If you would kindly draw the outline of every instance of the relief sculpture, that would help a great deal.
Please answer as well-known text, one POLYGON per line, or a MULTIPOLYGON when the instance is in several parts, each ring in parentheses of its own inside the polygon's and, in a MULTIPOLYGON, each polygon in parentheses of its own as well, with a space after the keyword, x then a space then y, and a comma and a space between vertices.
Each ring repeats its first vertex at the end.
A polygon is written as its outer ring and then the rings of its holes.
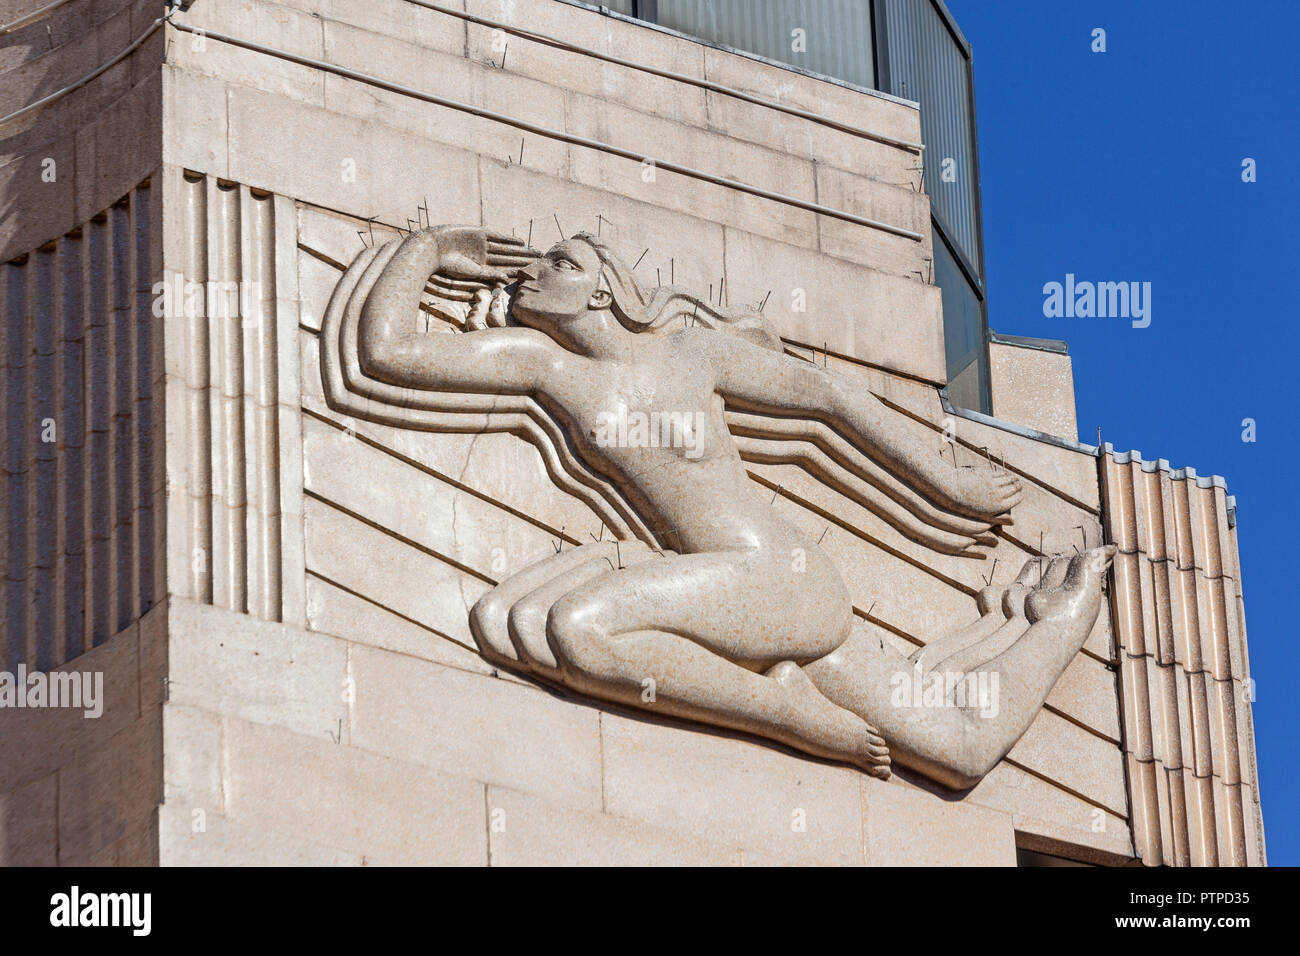
POLYGON ((474 227, 438 226, 363 250, 340 277, 320 335, 325 393, 332 407, 357 418, 429 431, 511 431, 536 445, 555 484, 586 501, 613 535, 560 551, 506 578, 472 607, 469 624, 483 656, 496 665, 600 700, 746 732, 886 778, 894 761, 956 789, 976 784, 1018 741, 1093 628, 1113 547, 1027 564, 1014 583, 981 591, 979 620, 907 656, 866 632, 856 618, 839 570, 815 540, 780 518, 763 489, 748 477, 745 462, 793 462, 933 552, 981 558, 1021 497, 1019 480, 1003 468, 958 468, 943 459, 932 433, 829 369, 787 353, 759 311, 723 308, 678 286, 644 287, 601 238, 580 233, 539 254, 515 238, 474 227), (899 703, 899 683, 933 673, 966 675, 937 707, 899 703), (999 695, 996 703, 953 696, 976 684, 999 695))

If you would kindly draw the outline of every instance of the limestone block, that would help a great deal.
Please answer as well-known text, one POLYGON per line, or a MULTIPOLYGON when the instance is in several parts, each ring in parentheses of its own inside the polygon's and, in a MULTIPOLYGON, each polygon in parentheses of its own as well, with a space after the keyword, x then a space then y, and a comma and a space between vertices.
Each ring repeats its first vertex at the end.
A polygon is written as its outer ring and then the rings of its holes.
MULTIPOLYGON (((206 31, 221 33, 256 42, 302 56, 320 59, 324 51, 323 23, 312 9, 297 9, 292 5, 259 0, 253 3, 195 4, 179 18, 188 25, 206 31)), ((205 45, 204 53, 218 42, 210 40, 205 45)))
MULTIPOLYGON (((290 99, 324 106, 324 76, 319 70, 194 33, 175 31, 170 34, 167 60, 174 70, 188 74, 202 74, 226 82, 254 88, 290 99)), ((297 18, 301 15, 274 4, 258 3, 243 9, 230 5, 215 5, 205 12, 209 29, 315 59, 322 59, 321 24, 309 17, 295 30, 278 29, 277 19, 287 13, 297 18), (298 38, 286 44, 285 32, 298 38), (235 13, 243 23, 228 22, 235 13)), ((192 13, 200 13, 201 4, 192 13)))
POLYGON ((1022 846, 1047 852, 1060 852, 1061 847, 1071 847, 1070 856, 1082 851, 1089 862, 1126 862, 1134 857, 1130 829, 1127 821, 1003 760, 962 798, 964 802, 1010 813, 1022 846))
POLYGON ((91 861, 98 852, 144 824, 162 798, 162 727, 156 717, 139 721, 114 737, 103 747, 60 769, 58 809, 59 825, 58 847, 60 865, 71 865, 91 861))
POLYGON ((322 739, 339 735, 341 724, 346 732, 345 679, 347 675, 347 648, 341 640, 214 607, 173 597, 169 630, 170 700, 176 703, 285 728, 322 739))
MULTIPOLYGON (((88 30, 84 12, 71 5, 67 5, 51 12, 39 20, 8 34, 4 46, 0 51, 0 74, 6 73, 46 52, 60 48, 94 32, 88 30)), ((6 0, 0 7, 0 21, 8 23, 45 5, 27 0, 6 0)), ((107 0, 95 7, 93 23, 101 23, 104 17, 114 15, 130 0, 107 0)))
MULTIPOLYGON (((505 60, 505 73, 538 79, 578 93, 655 112, 679 122, 703 126, 706 113, 704 90, 627 67, 507 34, 499 36, 494 28, 476 24, 467 24, 467 55, 474 60, 498 66, 505 60)), ((467 10, 476 15, 517 26, 589 50, 635 63, 694 77, 703 76, 703 54, 700 45, 612 20, 575 7, 531 0, 523 5, 514 0, 469 0, 467 10)))
MULTIPOLYGON (((917 153, 870 139, 812 120, 720 92, 708 91, 709 127, 727 135, 843 170, 853 170, 855 174, 891 186, 912 184, 919 185, 921 160, 917 153)), ((831 113, 821 101, 811 112, 840 122, 852 124, 858 122, 831 113)))
POLYGON ((993 398, 993 412, 999 418, 1075 442, 1078 438, 1071 359, 1068 354, 1018 346, 1013 343, 995 341, 990 344, 990 386, 993 398))
MULTIPOLYGON (((577 135, 637 152, 646 157, 674 163, 810 202, 818 202, 813 167, 810 162, 722 135, 679 124, 601 100, 575 94, 568 97, 568 131, 577 135)), ((817 226, 815 214, 783 203, 746 194, 727 187, 657 169, 595 149, 576 146, 571 149, 572 178, 581 183, 621 193, 641 201, 696 215, 721 225, 737 227, 795 245, 810 248, 816 247, 817 226)))
POLYGON ((229 177, 229 157, 227 87, 223 80, 164 65, 161 72, 163 79, 163 128, 169 131, 162 143, 163 161, 168 164, 225 178, 229 177))
POLYGON ((596 810, 601 806, 601 757, 598 711, 520 684, 481 676, 377 649, 353 646, 351 671, 357 686, 351 737, 353 745, 417 764, 532 793, 569 805, 596 810))
POLYGON ((366 217, 375 216, 386 222, 404 225, 427 196, 440 221, 479 222, 478 158, 474 154, 400 130, 232 85, 229 90, 231 178, 252 186, 366 217), (286 162, 288 143, 294 151, 293 162, 286 162))
POLYGON ((154 808, 141 823, 134 826, 114 844, 115 859, 113 865, 120 867, 133 866, 157 866, 159 862, 158 808, 154 808))
POLYGON ((138 625, 134 624, 54 671, 61 673, 103 674, 102 713, 98 718, 86 718, 84 709, 66 708, 21 709, 8 707, 0 709, 0 792, 8 792, 27 782, 49 774, 108 747, 111 741, 134 726, 140 718, 138 625))
POLYGON ((602 715, 606 810, 615 815, 689 833, 717 843, 756 850, 775 858, 831 864, 862 864, 862 824, 858 783, 862 772, 801 759, 746 740, 607 714, 602 715))
POLYGON ((483 783, 432 772, 424 768, 352 747, 239 720, 225 721, 228 788, 225 816, 235 822, 361 853, 368 862, 402 865, 480 865, 486 862, 483 783))
POLYGON ((939 384, 945 380, 940 292, 936 287, 886 274, 744 232, 728 229, 725 262, 734 301, 761 300, 768 289, 772 292, 763 314, 775 324, 781 336, 939 384))
POLYGON ((123 197, 158 167, 161 157, 163 80, 155 69, 144 79, 103 110, 93 123, 78 132, 78 164, 76 186, 76 210, 79 222, 87 219, 123 197), (86 136, 93 137, 92 158, 88 166, 85 162, 82 141, 86 136))
MULTIPOLYGON (((50 49, 42 26, 38 32, 29 32, 31 39, 48 51, 34 56, 31 52, 4 72, 4 82, 0 89, 0 115, 8 115, 56 91, 90 71, 87 65, 105 62, 100 56, 101 43, 110 44, 114 38, 108 35, 112 28, 103 26, 98 30, 84 30, 60 46, 50 49)), ((124 36, 129 27, 129 17, 114 24, 124 36)), ((117 51, 128 44, 122 42, 117 51)))
POLYGON ((75 223, 75 199, 76 139, 70 135, 35 149, 32 153, 14 158, 0 167, 0 195, 5 195, 7 202, 6 215, 0 223, 0 261, 4 261, 70 230, 75 223), (42 181, 42 173, 49 168, 46 160, 53 161, 56 174, 63 177, 53 183, 42 181), (75 188, 69 188, 69 177, 75 188))
POLYGON ((1127 812, 1127 800, 1124 783, 1123 754, 1117 744, 1102 739, 1051 711, 1043 709, 1038 715, 1025 734, 1012 749, 1007 758, 1106 808, 1122 818, 1127 812))
POLYGON ((375 243, 381 244, 400 235, 397 230, 378 222, 371 224, 362 219, 303 203, 296 202, 298 232, 295 244, 306 246, 312 253, 300 249, 300 258, 305 256, 317 262, 324 268, 334 268, 333 276, 326 289, 308 289, 304 279, 300 278, 299 299, 324 294, 325 298, 311 314, 311 318, 301 323, 319 331, 328 297, 344 268, 364 246, 371 244, 370 233, 373 229, 375 243))
POLYGON ((305 486, 309 491, 430 550, 438 552, 488 578, 497 581, 555 551, 552 535, 488 502, 452 486, 327 424, 308 418, 304 436, 305 486), (391 494, 396 487, 404 490, 400 496, 391 494))
MULTIPOLYGON (((298 276, 300 287, 303 291, 303 298, 299 305, 299 324, 318 331, 331 293, 340 273, 333 265, 323 262, 315 256, 301 251, 298 257, 298 276)), ((355 244, 357 237, 355 228, 350 228, 351 238, 355 244)))
MULTIPOLYGON (((564 129, 565 95, 558 87, 513 76, 455 54, 441 53, 340 23, 325 21, 327 60, 348 69, 443 98, 489 110, 552 129, 564 129)), ((511 126, 328 73, 324 78, 329 109, 409 131, 454 146, 513 161, 555 175, 564 175, 568 165, 568 145, 555 139, 530 135, 520 160, 520 142, 524 134, 511 126)))
POLYGON ((862 781, 864 825, 867 863, 872 866, 1016 866, 1015 832, 1011 815, 968 803, 945 800, 931 793, 892 782, 887 783, 864 777, 862 781))
POLYGON ((203 830, 196 830, 196 819, 189 809, 165 804, 159 811, 159 862, 166 866, 360 866, 363 862, 361 855, 306 840, 227 820, 215 814, 207 814, 202 822, 203 830))
POLYGON ((306 564, 309 572, 359 594, 468 647, 473 644, 467 621, 469 608, 492 585, 440 557, 406 543, 313 497, 305 501, 306 564))
POLYGON ((476 649, 462 644, 387 609, 374 602, 314 576, 307 579, 307 607, 308 625, 311 629, 343 638, 353 643, 362 644, 485 675, 492 675, 493 668, 481 659, 476 649))
POLYGON ((1120 742, 1120 728, 1115 671, 1104 663, 1086 654, 1080 654, 1069 664, 1046 701, 1047 705, 1070 716, 1098 734, 1116 743, 1120 742))
POLYGON ((57 864, 57 773, 33 780, 7 792, 0 793, 0 866, 52 866, 57 864))
MULTIPOLYGON (((401 0, 284 0, 282 5, 306 12, 321 19, 327 28, 331 20, 365 29, 384 36, 398 38, 424 48, 462 55, 465 47, 465 29, 462 20, 401 0)), ((463 8, 463 0, 440 0, 440 6, 463 8)))
POLYGON ((549 803, 532 795, 490 785, 487 791, 488 828, 491 866, 734 866, 740 863, 740 851, 690 834, 659 828, 640 821, 627 820, 605 813, 594 813, 549 803))
POLYGON ((806 76, 778 66, 760 63, 748 57, 706 47, 704 51, 707 78, 717 83, 811 111, 834 116, 881 135, 916 143, 921 141, 919 109, 914 105, 885 94, 859 91, 806 76))
POLYGON ((893 185, 819 162, 816 168, 818 200, 821 204, 859 216, 910 230, 923 236, 922 242, 830 217, 822 217, 819 233, 820 249, 825 253, 928 283, 932 280, 933 270, 926 258, 932 256, 932 240, 930 226, 930 204, 927 196, 912 187, 907 179, 895 180, 893 185))
POLYGON ((164 768, 164 802, 204 810, 208 813, 222 813, 224 808, 222 735, 222 720, 218 713, 171 702, 164 707, 163 714, 165 763, 164 768))

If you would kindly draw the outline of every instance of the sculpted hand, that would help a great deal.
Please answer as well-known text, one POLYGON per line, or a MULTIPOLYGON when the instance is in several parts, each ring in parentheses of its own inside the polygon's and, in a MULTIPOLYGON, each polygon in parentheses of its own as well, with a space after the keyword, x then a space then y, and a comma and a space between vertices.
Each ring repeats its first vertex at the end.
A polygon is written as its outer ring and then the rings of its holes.
POLYGON ((504 234, 468 226, 437 226, 426 230, 420 235, 435 240, 438 253, 437 262, 429 281, 429 292, 456 301, 473 302, 477 293, 490 289, 497 289, 514 280, 517 271, 539 257, 540 253, 526 246, 523 240, 504 234))
POLYGON ((1021 482, 1007 471, 994 471, 979 467, 959 467, 953 471, 949 479, 944 482, 947 501, 942 503, 961 513, 988 520, 994 524, 1012 524, 1010 511, 1022 498, 1021 482))

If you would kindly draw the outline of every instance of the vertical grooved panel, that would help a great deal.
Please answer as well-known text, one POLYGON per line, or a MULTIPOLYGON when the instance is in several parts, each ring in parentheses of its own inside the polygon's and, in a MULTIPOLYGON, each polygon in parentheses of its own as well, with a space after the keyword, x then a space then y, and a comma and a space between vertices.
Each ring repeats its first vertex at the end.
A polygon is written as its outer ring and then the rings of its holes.
POLYGON ((257 290, 259 264, 258 225, 254 201, 247 187, 240 186, 237 191, 239 199, 240 257, 238 308, 242 367, 244 371, 239 399, 241 420, 243 424, 243 444, 239 455, 245 489, 244 528, 245 541, 246 609, 261 616, 263 603, 263 571, 265 559, 261 529, 265 505, 259 475, 261 462, 258 454, 259 424, 258 410, 262 371, 260 364, 259 333, 261 297, 257 290))
POLYGON ((4 594, 0 671, 22 665, 45 672, 74 659, 136 621, 158 599, 154 516, 164 489, 154 474, 154 373, 159 340, 153 333, 154 226, 145 183, 67 234, 0 267, 3 368, 4 594))
POLYGON ((193 598, 204 603, 212 603, 214 598, 213 577, 213 477, 211 447, 212 406, 211 346, 204 294, 208 277, 207 191, 205 178, 186 176, 183 181, 185 229, 186 238, 183 267, 184 292, 180 306, 184 310, 186 334, 186 410, 188 457, 187 504, 190 514, 190 547, 185 555, 189 568, 193 598))
POLYGON ((247 611, 247 541, 245 512, 247 501, 244 465, 243 352, 241 322, 238 313, 238 286, 241 269, 241 231, 238 187, 210 184, 208 314, 213 363, 213 403, 212 458, 214 465, 214 603, 234 610, 247 611))
POLYGON ((84 644, 88 648, 113 633, 110 608, 112 575, 111 548, 111 512, 107 502, 111 491, 111 474, 109 469, 110 395, 108 319, 111 310, 109 286, 111 278, 107 215, 95 217, 87 228, 89 239, 88 285, 91 292, 88 311, 86 374, 86 391, 89 402, 88 424, 89 460, 88 480, 92 493, 87 496, 87 521, 90 532, 90 542, 87 578, 88 609, 84 644))
POLYGON ((5 363, 5 441, 3 466, 5 473, 5 618, 4 651, 7 665, 26 661, 27 607, 30 599, 27 584, 29 571, 30 505, 28 478, 30 467, 27 451, 28 413, 28 383, 31 346, 28 342, 26 279, 28 272, 26 265, 5 264, 5 349, 2 357, 5 363))
POLYGON ((115 580, 113 634, 126 627, 136 618, 136 569, 134 545, 136 462, 133 430, 135 406, 134 305, 134 283, 132 228, 129 204, 119 203, 110 209, 112 260, 111 374, 112 378, 111 459, 113 490, 112 557, 115 580))
POLYGON ((84 416, 85 394, 85 316, 84 233, 62 242, 62 276, 63 290, 61 359, 62 363, 60 441, 62 463, 60 515, 64 523, 63 660, 72 660, 84 651, 84 598, 86 579, 86 513, 87 489, 85 479, 86 422, 84 416))
POLYGON ((255 382, 247 392, 253 417, 252 452, 249 456, 249 486, 257 488, 258 518, 256 527, 250 527, 250 541, 259 556, 256 614, 267 620, 280 620, 281 573, 278 414, 277 293, 275 277, 275 230, 272 196, 250 197, 248 276, 248 307, 256 312, 247 325, 254 345, 249 351, 256 368, 255 382))
POLYGON ((151 189, 147 184, 134 191, 132 205, 134 352, 135 363, 133 425, 136 492, 135 499, 135 535, 133 549, 136 556, 134 597, 136 615, 141 614, 156 601, 156 563, 159 553, 155 531, 157 517, 154 501, 163 492, 157 476, 155 420, 155 395, 160 395, 163 383, 156 380, 156 328, 161 324, 153 309, 154 275, 159 274, 152 251, 157 233, 152 218, 151 189))
POLYGON ((33 450, 33 466, 31 471, 32 511, 30 517, 36 531, 30 538, 33 546, 30 583, 31 612, 27 644, 27 662, 29 667, 47 671, 55 663, 51 639, 56 627, 55 608, 57 597, 55 552, 57 533, 57 442, 50 440, 49 428, 57 432, 55 393, 55 320, 54 271, 56 254, 52 248, 45 247, 30 256, 28 268, 28 318, 32 322, 34 336, 29 385, 31 402, 27 426, 28 440, 33 450))
POLYGON ((185 578, 196 599, 271 620, 282 618, 281 478, 279 424, 279 377, 280 353, 276 280, 277 244, 274 197, 198 174, 184 173, 174 180, 181 211, 180 279, 187 288, 183 358, 186 397, 184 442, 189 516, 183 526, 186 540, 173 554, 189 553, 193 559, 185 578))
POLYGON ((1165 462, 1144 462, 1134 453, 1117 457, 1108 447, 1100 462, 1104 513, 1109 539, 1120 545, 1111 592, 1112 613, 1121 642, 1120 679, 1134 844, 1143 861, 1151 865, 1265 865, 1264 846, 1254 774, 1254 745, 1246 690, 1249 678, 1238 582, 1226 575, 1237 570, 1235 531, 1229 523, 1225 491, 1214 482, 1197 478, 1190 469, 1171 472, 1165 462))

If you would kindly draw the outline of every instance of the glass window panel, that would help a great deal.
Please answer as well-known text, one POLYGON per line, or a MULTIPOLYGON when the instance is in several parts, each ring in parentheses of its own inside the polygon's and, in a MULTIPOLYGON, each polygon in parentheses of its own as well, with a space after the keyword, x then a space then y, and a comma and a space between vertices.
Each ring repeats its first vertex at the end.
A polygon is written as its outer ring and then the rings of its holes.
POLYGON ((942 238, 936 235, 934 242, 935 284, 941 288, 949 400, 956 406, 989 413, 984 322, 980 300, 942 238))
POLYGON ((982 275, 978 230, 978 196, 971 108, 970 76, 965 52, 948 28, 932 0, 885 0, 890 92, 920 103, 926 186, 935 213, 949 230, 951 239, 977 273, 982 275))
POLYGON ((658 22, 664 26, 713 43, 725 45, 802 69, 869 88, 875 88, 870 3, 860 0, 658 0, 658 22))

